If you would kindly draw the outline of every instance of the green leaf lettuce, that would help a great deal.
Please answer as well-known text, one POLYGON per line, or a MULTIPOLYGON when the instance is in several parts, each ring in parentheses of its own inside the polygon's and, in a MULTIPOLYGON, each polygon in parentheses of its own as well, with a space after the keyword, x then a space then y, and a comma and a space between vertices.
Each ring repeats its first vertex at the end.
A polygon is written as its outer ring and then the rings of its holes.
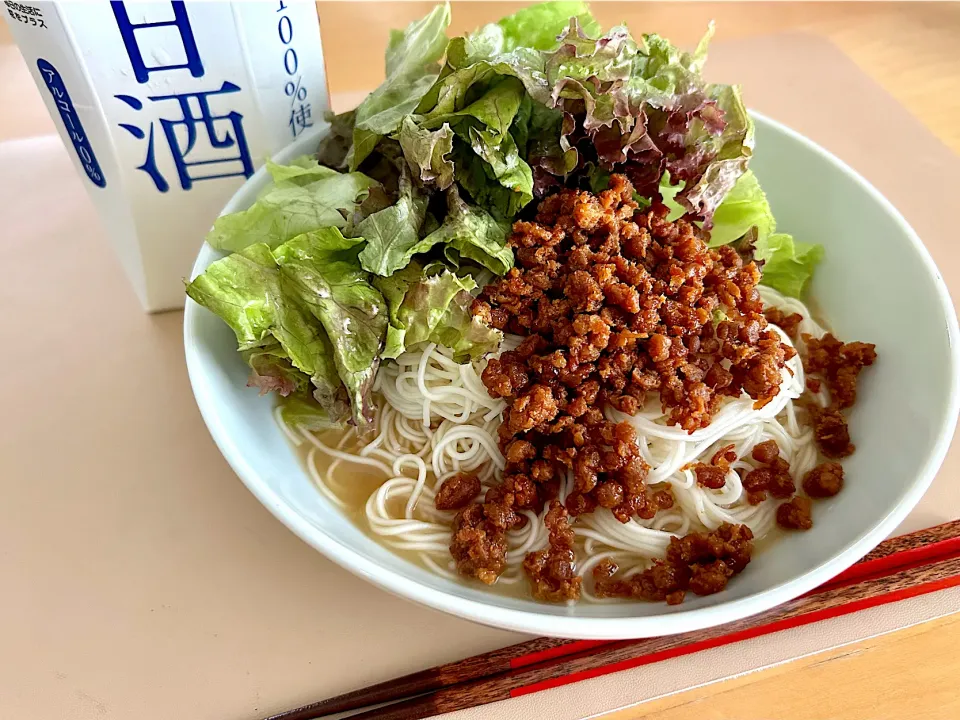
MULTIPOLYGON (((341 381, 338 375, 332 346, 325 332, 295 295, 285 291, 277 263, 268 246, 261 243, 246 248, 213 263, 186 287, 187 295, 223 319, 236 335, 241 353, 279 344, 292 367, 308 376, 314 385, 316 397, 336 418, 341 381)), ((245 359, 257 358, 257 354, 251 352, 245 359)))
POLYGON ((503 275, 513 266, 514 260, 513 253, 506 241, 508 226, 495 220, 492 216, 481 208, 470 204, 461 199, 454 185, 447 192, 448 215, 440 227, 421 241, 421 245, 424 249, 440 243, 446 246, 446 256, 450 257, 450 251, 455 251, 457 258, 468 258, 499 275, 503 275))
POLYGON ((272 249, 300 234, 325 227, 346 227, 346 217, 377 183, 362 173, 341 173, 318 164, 315 159, 303 157, 286 166, 267 162, 267 169, 274 181, 248 209, 219 217, 205 239, 215 249, 235 252, 256 243, 263 243, 272 249))
POLYGON ((250 384, 285 395, 306 391, 303 380, 308 377, 314 386, 314 394, 332 422, 340 419, 342 408, 340 400, 343 385, 351 404, 355 423, 362 428, 371 416, 370 394, 388 321, 383 296, 369 283, 369 275, 361 269, 357 257, 363 238, 344 238, 337 228, 329 227, 300 235, 272 250, 264 243, 253 245, 215 262, 186 287, 189 296, 221 317, 235 332, 240 350, 253 371, 250 384))
POLYGON ((383 357, 395 358, 404 352, 414 350, 430 342, 451 348, 454 352, 454 359, 460 363, 475 359, 497 348, 502 338, 502 333, 485 325, 470 313, 473 297, 470 292, 477 286, 471 277, 460 277, 446 268, 438 274, 430 274, 414 262, 406 269, 389 278, 377 278, 374 282, 383 293, 389 308, 390 325, 383 357))
POLYGON ((355 112, 353 146, 348 162, 354 171, 372 151, 382 137, 398 130, 404 117, 413 112, 424 94, 434 83, 439 71, 436 63, 444 54, 447 44, 446 30, 450 21, 450 10, 447 2, 436 6, 426 17, 410 24, 404 32, 392 34, 386 53, 386 80, 360 103, 355 112))
POLYGON ((790 235, 776 232, 776 224, 767 198, 753 172, 748 170, 740 178, 718 207, 714 216, 714 225, 710 232, 710 245, 714 247, 736 242, 750 233, 756 233, 753 242, 753 257, 761 264, 761 283, 792 297, 801 297, 817 265, 823 258, 823 249, 821 245, 795 241, 790 235))
POLYGON ((346 387, 356 424, 361 427, 372 418, 371 389, 379 363, 379 355, 387 326, 386 308, 381 293, 370 284, 368 274, 361 269, 357 260, 357 248, 363 239, 345 239, 335 227, 303 234, 276 249, 275 254, 285 290, 296 297, 321 324, 333 346, 335 363, 339 376, 346 387))
POLYGON ((822 245, 795 241, 789 234, 773 233, 762 241, 758 240, 756 247, 756 258, 763 261, 761 283, 777 290, 785 295, 798 298, 802 296, 815 269, 823 257, 824 251, 822 245))
POLYGON ((332 421, 328 412, 307 393, 297 393, 283 399, 281 407, 281 414, 284 421, 288 426, 310 431, 323 431, 341 427, 340 423, 332 421))
POLYGON ((439 129, 433 130, 418 126, 410 116, 404 118, 399 134, 399 141, 406 161, 411 171, 418 180, 425 185, 434 185, 442 191, 453 183, 454 175, 454 166, 450 156, 453 149, 453 132, 448 123, 443 123, 439 129))
POLYGON ((414 254, 429 248, 421 243, 419 233, 426 217, 427 198, 410 180, 405 172, 401 177, 400 196, 396 203, 368 216, 357 225, 356 232, 366 239, 367 245, 359 254, 360 263, 365 270, 381 276, 389 276, 408 265, 414 254))

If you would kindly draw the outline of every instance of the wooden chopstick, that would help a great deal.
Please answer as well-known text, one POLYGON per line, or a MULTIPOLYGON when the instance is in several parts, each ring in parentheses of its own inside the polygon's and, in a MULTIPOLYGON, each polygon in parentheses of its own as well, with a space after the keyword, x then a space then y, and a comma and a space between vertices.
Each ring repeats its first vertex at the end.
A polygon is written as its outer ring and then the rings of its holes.
POLYGON ((960 554, 960 520, 946 523, 889 539, 881 543, 863 558, 846 570, 812 591, 816 593, 825 589, 872 577, 885 575, 897 569, 928 563, 960 554))
MULTIPOLYGON (((631 667, 705 649, 701 644, 713 647, 847 613, 875 604, 904 599, 898 595, 929 585, 925 569, 935 567, 943 574, 960 555, 960 520, 886 540, 862 560, 813 592, 752 618, 693 633, 635 641, 576 641, 540 638, 453 663, 442 665, 272 716, 266 720, 306 720, 426 693, 430 694, 350 717, 360 720, 412 720, 577 681, 580 672, 591 672, 591 677, 626 668, 609 666, 632 661, 631 667), (892 590, 886 589, 892 577, 900 584, 892 590), (568 669, 585 664, 585 670, 568 669)), ((960 578, 943 576, 944 588, 960 583, 960 578)), ((933 587, 922 592, 932 592, 940 587, 933 587)))
POLYGON ((308 720, 403 698, 478 679, 549 660, 589 650, 598 646, 609 644, 617 641, 584 640, 580 641, 544 637, 506 647, 459 661, 434 667, 353 691, 348 693, 270 716, 263 720, 308 720))
POLYGON ((766 613, 719 627, 691 633, 644 640, 615 643, 550 663, 536 665, 465 684, 450 686, 427 695, 351 716, 349 720, 417 720, 528 694, 729 644, 851 613, 864 609, 960 585, 960 557, 914 568, 908 568, 884 578, 869 580, 797 599, 766 613))

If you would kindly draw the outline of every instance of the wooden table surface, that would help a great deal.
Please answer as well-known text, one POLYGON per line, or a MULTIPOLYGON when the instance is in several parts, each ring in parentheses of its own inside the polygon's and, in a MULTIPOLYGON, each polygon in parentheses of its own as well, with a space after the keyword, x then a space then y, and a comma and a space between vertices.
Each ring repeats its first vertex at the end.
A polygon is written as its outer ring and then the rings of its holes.
MULTIPOLYGON (((960 717, 960 694, 956 690, 960 664, 960 616, 954 616, 704 688, 697 689, 605 716, 605 720, 703 720, 776 718, 780 720, 925 720, 960 717)), ((718 41, 799 29, 830 38, 950 147, 960 154, 960 3, 634 3, 596 2, 594 12, 605 27, 624 20, 636 32, 653 30, 685 46, 695 42, 710 19, 716 20, 718 41)), ((382 79, 381 55, 391 27, 400 27, 425 13, 432 3, 417 2, 318 3, 331 93, 367 90, 382 79), (359 25, 367 29, 363 40, 337 29, 359 25)), ((0 141, 55 132, 26 69, 6 30, 0 22, 0 141)), ((521 3, 453 2, 453 31, 461 32, 510 12, 521 3)))

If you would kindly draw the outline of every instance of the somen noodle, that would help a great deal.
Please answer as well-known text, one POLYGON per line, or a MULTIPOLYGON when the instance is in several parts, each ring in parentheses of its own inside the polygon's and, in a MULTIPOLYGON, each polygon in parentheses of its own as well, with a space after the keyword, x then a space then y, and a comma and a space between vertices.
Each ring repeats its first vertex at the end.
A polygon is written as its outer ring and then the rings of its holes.
MULTIPOLYGON (((335 506, 347 508, 355 473, 374 473, 383 482, 364 500, 363 515, 371 533, 388 546, 411 553, 432 570, 451 578, 458 577, 449 549, 454 512, 437 510, 433 500, 442 481, 460 472, 477 473, 484 491, 500 482, 505 463, 497 444, 497 431, 506 403, 489 395, 480 378, 483 362, 462 365, 453 361, 450 350, 430 343, 421 352, 409 352, 382 366, 374 388, 377 401, 373 432, 361 444, 354 429, 326 435, 284 426, 290 436, 308 442, 307 465, 319 490, 335 506)), ((811 427, 800 416, 806 412, 796 401, 805 394, 823 407, 828 401, 826 388, 815 395, 806 389, 801 355, 796 355, 783 367, 780 390, 773 400, 757 410, 751 397, 726 398, 708 426, 691 433, 670 425, 654 397, 633 417, 607 407, 608 420, 630 422, 636 430, 640 453, 650 467, 646 482, 654 490, 670 487, 676 503, 647 521, 634 516, 623 524, 603 507, 582 516, 574 526, 578 545, 578 573, 586 578, 599 560, 609 558, 621 565, 625 578, 648 567, 653 559, 663 556, 672 536, 713 529, 726 522, 748 525, 758 540, 775 528, 775 503, 749 504, 739 472, 757 467, 750 450, 763 441, 774 440, 795 476, 801 477, 819 462, 811 427), (715 490, 698 485, 691 464, 708 461, 719 449, 732 444, 737 459, 730 464, 723 487, 715 490)), ((547 545, 547 531, 542 521, 547 508, 538 514, 525 509, 525 525, 508 533, 507 568, 497 582, 508 586, 521 581, 524 556, 547 545)), ((765 304, 803 317, 799 332, 819 338, 825 333, 802 303, 766 287, 759 288, 765 304)), ((569 472, 560 487, 561 502, 572 489, 573 476, 569 472)), ((610 602, 596 597, 585 581, 582 598, 587 601, 610 602)), ((506 336, 500 351, 516 348, 520 338, 506 336)), ((784 343, 793 344, 788 336, 777 327, 784 343)))

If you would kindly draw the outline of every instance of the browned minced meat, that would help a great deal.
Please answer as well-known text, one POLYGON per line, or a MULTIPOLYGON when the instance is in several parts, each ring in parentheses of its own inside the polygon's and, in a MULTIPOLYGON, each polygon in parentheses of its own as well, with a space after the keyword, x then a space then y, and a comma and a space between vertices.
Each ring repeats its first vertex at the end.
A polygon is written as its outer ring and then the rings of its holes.
POLYGON ((789 501, 781 504, 777 509, 776 514, 777 523, 782 527, 789 529, 807 530, 813 526, 811 514, 811 503, 810 499, 799 495, 794 497, 789 501))
POLYGON ((439 510, 448 510, 461 509, 477 497, 481 490, 481 484, 476 474, 460 472, 443 481, 435 497, 435 507, 439 510))
POLYGON ((611 558, 604 558, 593 568, 594 592, 600 598, 612 597, 631 598, 652 601, 665 601, 669 604, 678 604, 683 601, 690 579, 689 567, 683 564, 673 564, 658 560, 649 568, 628 578, 616 578, 619 567, 611 558))
POLYGON ((710 464, 720 468, 725 472, 729 470, 729 465, 736 461, 737 457, 735 450, 735 444, 728 444, 716 451, 711 459, 710 464))
POLYGON ((726 469, 713 464, 696 463, 693 468, 694 473, 698 484, 709 489, 719 489, 723 487, 725 483, 726 469))
POLYGON ((521 525, 524 518, 513 511, 514 500, 511 494, 503 492, 501 488, 492 488, 486 492, 485 503, 473 503, 460 510, 454 519, 452 540, 450 550, 461 574, 478 579, 487 584, 493 584, 505 568, 507 547, 506 531, 521 525))
POLYGON ((810 497, 817 498, 831 497, 839 493, 843 486, 843 478, 844 474, 843 467, 837 462, 828 461, 818 465, 809 471, 802 480, 802 488, 810 497))
POLYGON ((858 376, 863 368, 874 363, 877 356, 874 344, 858 342, 844 343, 828 333, 819 339, 804 334, 807 352, 804 361, 805 372, 822 375, 826 380, 831 396, 832 404, 839 409, 852 407, 856 400, 858 376))
POLYGON ((805 372, 819 376, 807 378, 807 385, 813 393, 820 392, 821 378, 827 383, 831 399, 831 406, 825 409, 814 406, 810 407, 811 421, 813 425, 815 440, 821 452, 829 458, 840 459, 854 453, 855 447, 851 441, 846 419, 841 411, 852 407, 856 400, 858 377, 863 368, 876 362, 877 355, 874 344, 859 342, 844 343, 829 333, 818 339, 808 335, 802 335, 807 349, 804 365, 805 372))
POLYGON ((751 560, 753 534, 748 526, 723 523, 715 531, 691 533, 681 538, 672 537, 667 552, 667 560, 673 562, 682 562, 690 565, 711 563, 717 560, 723 561, 731 569, 733 574, 739 574, 751 560))
POLYGON ((529 579, 533 596, 538 599, 553 602, 559 602, 579 599, 582 580, 575 571, 574 532, 569 523, 569 516, 563 505, 555 499, 544 518, 544 523, 549 533, 549 545, 545 549, 529 553, 522 564, 529 579))
MULTIPOLYGON (((739 395, 743 390, 759 401, 774 397, 780 386, 780 369, 793 352, 768 326, 756 286, 761 274, 754 263, 743 264, 733 247, 709 249, 690 223, 666 221, 667 208, 659 204, 641 213, 632 199, 633 188, 623 176, 613 175, 609 189, 598 195, 566 189, 542 202, 535 222, 516 222, 510 238, 519 266, 484 290, 473 311, 498 328, 536 339, 506 363, 520 368, 494 368, 486 375, 485 386, 498 396, 517 400, 542 385, 553 391, 535 404, 547 416, 568 415, 578 419, 593 402, 576 403, 581 395, 568 390, 595 380, 591 393, 629 413, 639 408, 650 391, 658 392, 672 422, 692 431, 708 425, 720 395, 739 395), (729 320, 714 325, 713 312, 720 308, 729 320), (727 370, 719 363, 725 359, 733 364, 727 370)), ((514 425, 517 429, 530 422, 517 420, 514 425)))
POLYGON ((779 447, 773 439, 756 444, 751 451, 752 458, 760 463, 769 464, 779 457, 780 453, 779 447))
POLYGON ((673 507, 675 500, 671 489, 668 485, 666 488, 657 491, 653 493, 650 499, 652 504, 655 505, 657 511, 669 509, 673 507))
POLYGON ((764 315, 769 323, 777 325, 792 338, 796 338, 799 325, 803 320, 803 317, 798 313, 784 314, 780 309, 773 307, 769 307, 764 310, 764 315))
POLYGON ((814 438, 818 447, 827 458, 839 459, 849 456, 855 451, 855 447, 850 438, 849 430, 846 419, 839 409, 833 408, 821 408, 813 406, 809 408, 814 431, 814 438))
POLYGON ((768 440, 756 445, 751 452, 753 459, 760 463, 760 466, 747 472, 743 478, 743 486, 747 493, 747 499, 750 504, 757 504, 766 499, 767 491, 775 498, 787 498, 793 495, 795 491, 795 484, 790 472, 790 464, 780 456, 779 448, 774 440, 768 440))
POLYGON ((782 366, 794 353, 767 324, 756 285, 761 275, 753 262, 744 264, 733 247, 708 248, 695 227, 684 221, 668 222, 664 205, 639 212, 630 183, 623 176, 613 175, 609 188, 598 195, 565 189, 541 202, 534 222, 515 222, 510 239, 518 265, 501 279, 485 287, 472 311, 488 324, 525 337, 518 348, 489 361, 481 377, 490 394, 509 403, 498 435, 506 461, 504 477, 518 509, 538 509, 556 494, 560 474, 572 469, 575 484, 564 505, 574 517, 605 506, 623 523, 635 516, 650 518, 663 506, 663 497, 649 492, 644 484, 649 468, 640 456, 630 424, 607 422, 601 409, 608 404, 630 415, 640 410, 649 395, 658 393, 670 422, 691 432, 708 425, 722 398, 747 393, 759 403, 768 402, 779 390, 782 366), (716 310, 721 310, 728 320, 714 323, 716 310))
POLYGON ((708 595, 724 589, 730 577, 742 571, 750 561, 753 548, 753 534, 747 526, 724 523, 715 531, 703 533, 692 533, 682 538, 671 538, 665 561, 657 561, 645 571, 624 579, 614 577, 619 568, 612 560, 606 559, 597 564, 593 572, 596 594, 600 597, 629 597, 656 601, 665 600, 671 605, 681 602, 687 589, 699 595, 708 595))

